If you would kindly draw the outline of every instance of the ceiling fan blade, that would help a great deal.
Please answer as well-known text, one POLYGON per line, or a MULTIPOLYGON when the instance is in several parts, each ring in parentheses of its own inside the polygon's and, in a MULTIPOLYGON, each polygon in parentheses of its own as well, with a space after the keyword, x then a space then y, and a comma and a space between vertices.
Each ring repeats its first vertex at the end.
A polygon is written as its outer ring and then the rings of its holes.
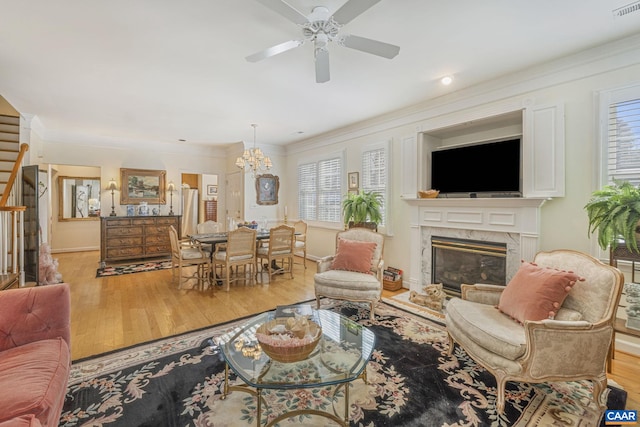
POLYGON ((394 58, 400 52, 400 47, 398 46, 378 41, 362 37, 351 35, 347 35, 340 40, 340 44, 346 47, 358 50, 372 54, 390 59, 394 58))
POLYGON ((298 40, 291 40, 271 47, 251 55, 250 55, 245 58, 248 62, 257 62, 295 48, 303 44, 305 42, 298 40))
POLYGON ((315 53, 315 61, 316 83, 322 83, 326 82, 330 80, 330 70, 329 53, 327 49, 317 49, 315 53))
POLYGON ((334 21, 341 25, 345 25, 346 24, 379 2, 381 0, 348 0, 344 5, 333 14, 334 21))
POLYGON ((282 16, 295 23, 301 25, 306 24, 308 21, 306 17, 300 12, 284 1, 282 0, 256 0, 259 2, 282 16))

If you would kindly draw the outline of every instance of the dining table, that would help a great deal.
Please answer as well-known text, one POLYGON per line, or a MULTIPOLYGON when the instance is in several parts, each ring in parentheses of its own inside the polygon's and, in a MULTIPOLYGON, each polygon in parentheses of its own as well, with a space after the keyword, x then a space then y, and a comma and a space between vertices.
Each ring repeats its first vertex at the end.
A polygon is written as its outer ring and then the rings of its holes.
MULTIPOLYGON (((218 232, 214 233, 192 234, 187 235, 193 242, 197 242, 204 245, 211 245, 211 251, 210 255, 212 259, 215 251, 215 247, 217 244, 226 243, 228 239, 228 232, 218 232)), ((256 235, 256 240, 260 241, 263 240, 268 240, 270 236, 270 231, 266 230, 258 229, 256 235)), ((275 271, 281 270, 282 268, 276 264, 275 260, 272 260, 271 268, 275 271)), ((215 281, 217 285, 222 285, 222 281, 216 274, 215 281)), ((265 264, 264 266, 265 269, 269 267, 265 264)))

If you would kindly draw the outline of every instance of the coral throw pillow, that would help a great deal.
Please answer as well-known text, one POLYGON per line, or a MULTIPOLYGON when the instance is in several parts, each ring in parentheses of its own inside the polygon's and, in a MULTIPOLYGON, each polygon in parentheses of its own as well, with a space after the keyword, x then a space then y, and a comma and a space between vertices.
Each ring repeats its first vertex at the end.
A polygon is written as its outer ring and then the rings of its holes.
POLYGON ((533 263, 523 262, 518 271, 507 285, 499 300, 498 309, 521 323, 526 320, 537 321, 545 319, 553 319, 561 306, 572 287, 579 280, 585 280, 578 275, 570 271, 566 271, 550 268, 540 267, 533 263))
POLYGON ((366 242, 343 239, 339 239, 338 242, 337 252, 331 266, 332 270, 342 270, 359 272, 364 273, 369 273, 371 269, 372 260, 377 244, 373 242, 366 242))

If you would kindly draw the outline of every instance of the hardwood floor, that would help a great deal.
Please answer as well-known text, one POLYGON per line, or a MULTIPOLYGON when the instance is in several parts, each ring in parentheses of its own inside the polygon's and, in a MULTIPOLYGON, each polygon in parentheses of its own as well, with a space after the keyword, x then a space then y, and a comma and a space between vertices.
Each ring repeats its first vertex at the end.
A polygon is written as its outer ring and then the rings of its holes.
MULTIPOLYGON (((313 277, 316 270, 315 262, 308 261, 306 270, 299 264, 294 264, 294 280, 279 276, 271 284, 247 286, 241 284, 232 286, 228 293, 217 287, 206 291, 190 290, 179 290, 172 282, 172 270, 165 270, 100 278, 95 277, 99 259, 99 252, 54 253, 59 262, 59 270, 65 281, 71 284, 71 326, 72 358, 75 360, 231 320, 240 317, 272 309, 279 305, 290 304, 314 298, 313 277)), ((620 384, 629 393, 627 408, 640 410, 640 358, 616 350, 610 378, 620 384)), ((404 290, 394 292, 383 291, 383 296, 391 296, 404 290)))

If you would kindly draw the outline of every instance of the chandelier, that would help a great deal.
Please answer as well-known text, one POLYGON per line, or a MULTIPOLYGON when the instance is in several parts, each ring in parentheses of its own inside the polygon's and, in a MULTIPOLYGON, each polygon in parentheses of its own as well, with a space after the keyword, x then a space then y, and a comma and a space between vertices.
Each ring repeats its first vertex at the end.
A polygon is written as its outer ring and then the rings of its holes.
POLYGON ((254 132, 253 148, 245 149, 243 155, 237 158, 235 164, 240 168, 244 170, 251 170, 253 178, 261 172, 268 171, 272 166, 271 159, 262 152, 261 149, 256 147, 256 132, 257 124, 250 124, 253 128, 254 132))

